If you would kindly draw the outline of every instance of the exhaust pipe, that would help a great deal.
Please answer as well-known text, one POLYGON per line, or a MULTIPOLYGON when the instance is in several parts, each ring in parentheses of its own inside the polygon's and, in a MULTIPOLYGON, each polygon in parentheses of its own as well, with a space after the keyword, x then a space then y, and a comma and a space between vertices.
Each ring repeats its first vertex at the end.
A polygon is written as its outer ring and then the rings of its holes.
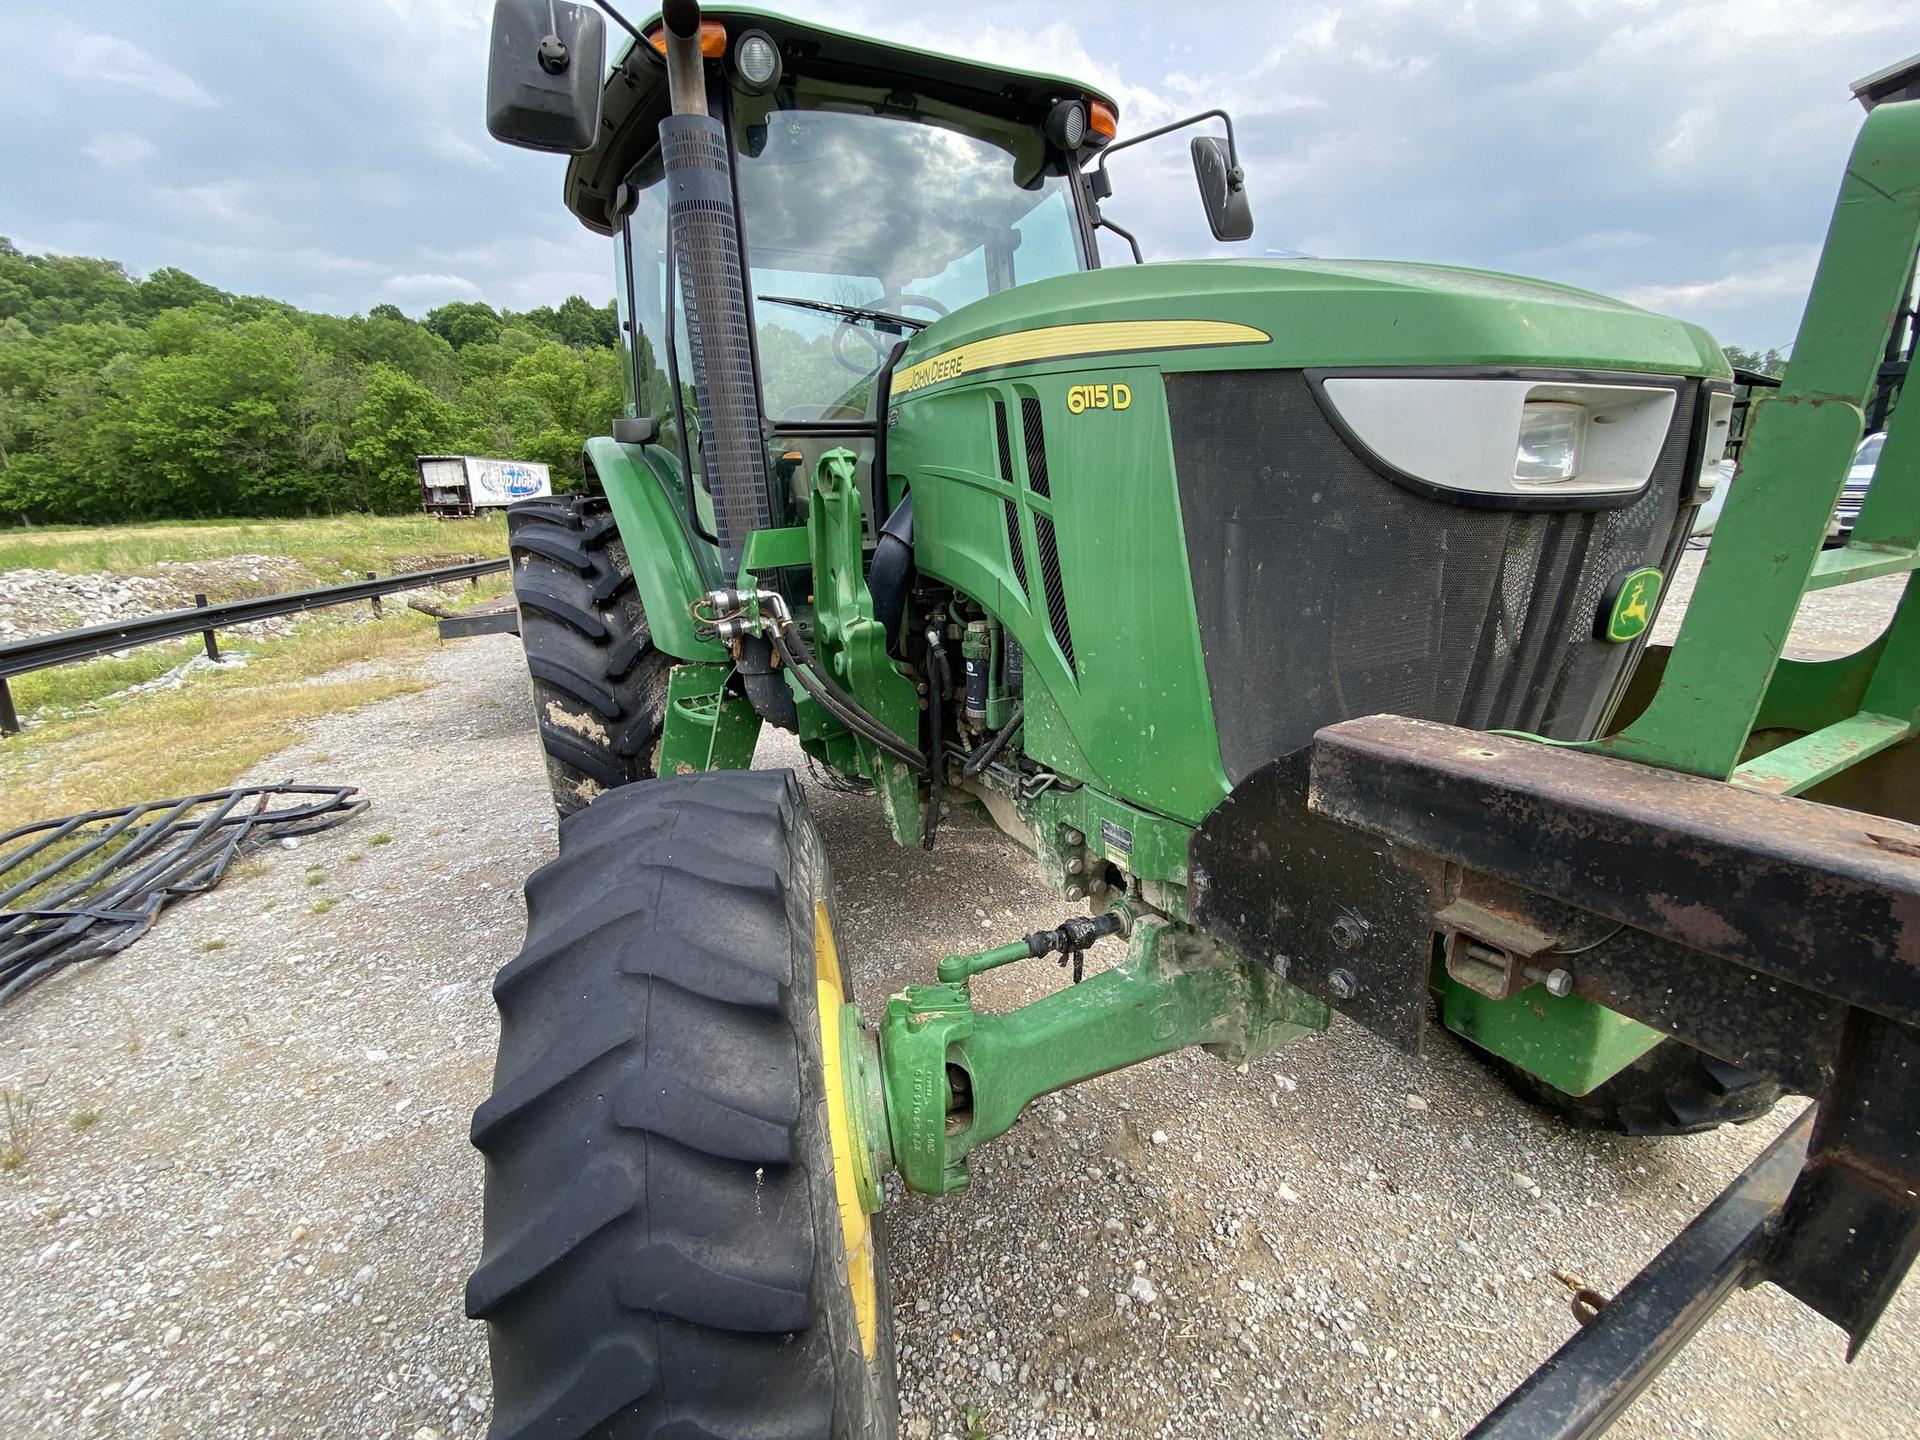
MULTIPOLYGON (((698 0, 666 0, 662 12, 671 113, 658 127, 668 203, 669 239, 679 280, 699 419, 700 461, 713 501, 723 580, 736 581, 747 534, 772 526, 765 441, 762 432, 725 127, 708 115, 698 0)), ((797 730, 796 705, 765 638, 750 635, 736 641, 736 666, 749 700, 767 722, 788 730, 797 730)))
POLYGON ((704 66, 699 43, 700 12, 697 0, 667 0, 662 12, 666 43, 670 106, 675 115, 708 116, 704 66))
POLYGON ((735 580, 747 534, 771 526, 764 439, 760 433, 757 393, 725 127, 708 115, 698 0, 670 0, 662 7, 671 113, 659 127, 668 202, 669 238, 680 283, 699 418, 701 464, 713 499, 717 534, 721 542, 723 579, 735 580))

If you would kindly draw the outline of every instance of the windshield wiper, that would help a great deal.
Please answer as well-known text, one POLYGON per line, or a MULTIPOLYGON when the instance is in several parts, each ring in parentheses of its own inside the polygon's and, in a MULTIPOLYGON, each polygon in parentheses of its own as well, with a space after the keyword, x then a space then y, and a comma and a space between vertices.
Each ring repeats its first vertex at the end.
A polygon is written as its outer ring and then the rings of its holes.
POLYGON ((862 319, 900 326, 915 331, 923 329, 929 322, 877 309, 799 297, 776 295, 757 295, 755 300, 782 304, 834 314, 853 319, 862 319))

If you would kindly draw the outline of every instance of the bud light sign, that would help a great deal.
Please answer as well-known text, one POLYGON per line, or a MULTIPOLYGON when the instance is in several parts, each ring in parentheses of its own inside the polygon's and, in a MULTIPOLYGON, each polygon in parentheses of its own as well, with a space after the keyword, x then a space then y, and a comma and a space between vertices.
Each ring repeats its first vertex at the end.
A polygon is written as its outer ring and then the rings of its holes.
POLYGON ((550 495, 552 491, 548 467, 545 463, 474 457, 468 457, 466 461, 472 501, 475 506, 506 505, 519 500, 550 495))

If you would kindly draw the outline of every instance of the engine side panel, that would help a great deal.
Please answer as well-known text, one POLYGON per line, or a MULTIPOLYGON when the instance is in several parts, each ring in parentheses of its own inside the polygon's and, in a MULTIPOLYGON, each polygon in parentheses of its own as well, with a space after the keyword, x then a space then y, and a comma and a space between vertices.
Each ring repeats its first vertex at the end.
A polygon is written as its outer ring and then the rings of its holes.
POLYGON ((1025 751, 1043 764, 1163 814, 1194 821, 1218 804, 1228 788, 1213 727, 1182 527, 1162 375, 1155 365, 1114 363, 1110 357, 1021 370, 926 395, 897 408, 887 454, 915 495, 916 563, 922 572, 970 594, 994 612, 1025 650, 1028 726, 1025 751))

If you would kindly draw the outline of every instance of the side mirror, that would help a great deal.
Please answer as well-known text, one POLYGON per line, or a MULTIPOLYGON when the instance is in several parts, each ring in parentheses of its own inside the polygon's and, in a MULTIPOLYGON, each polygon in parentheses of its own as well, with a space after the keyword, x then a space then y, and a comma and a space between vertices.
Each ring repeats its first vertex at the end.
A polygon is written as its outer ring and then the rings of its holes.
POLYGON ((494 138, 509 144, 547 152, 580 153, 592 148, 598 129, 605 50, 604 21, 593 7, 559 0, 496 0, 492 25, 487 92, 487 128, 494 138))
POLYGON ((659 432, 657 423, 651 416, 633 417, 621 415, 613 418, 611 428, 611 437, 619 444, 641 446, 657 440, 659 432))
POLYGON ((1240 241, 1251 237, 1254 226, 1243 175, 1232 162, 1225 141, 1216 137, 1199 137, 1192 140, 1190 148, 1193 164, 1208 222, 1214 239, 1218 241, 1240 241))

